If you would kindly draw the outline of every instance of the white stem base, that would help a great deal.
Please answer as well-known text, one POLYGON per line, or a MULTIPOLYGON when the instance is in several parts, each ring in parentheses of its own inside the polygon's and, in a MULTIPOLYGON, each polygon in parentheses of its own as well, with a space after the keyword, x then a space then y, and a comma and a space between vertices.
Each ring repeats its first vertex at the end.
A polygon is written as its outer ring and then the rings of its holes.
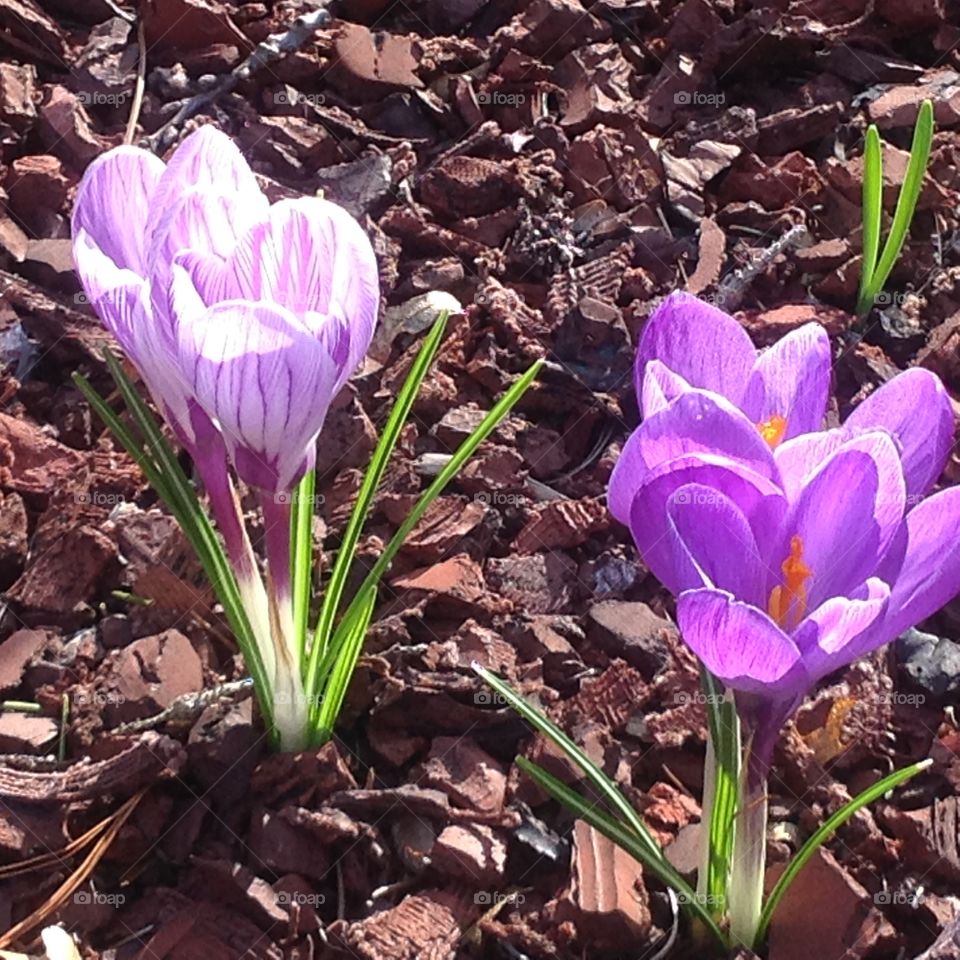
MULTIPOLYGON (((751 789, 741 788, 740 810, 737 816, 730 884, 728 892, 728 911, 732 940, 749 948, 753 947, 761 915, 766 856, 767 796, 765 780, 751 789)), ((749 776, 745 771, 744 780, 749 776)))

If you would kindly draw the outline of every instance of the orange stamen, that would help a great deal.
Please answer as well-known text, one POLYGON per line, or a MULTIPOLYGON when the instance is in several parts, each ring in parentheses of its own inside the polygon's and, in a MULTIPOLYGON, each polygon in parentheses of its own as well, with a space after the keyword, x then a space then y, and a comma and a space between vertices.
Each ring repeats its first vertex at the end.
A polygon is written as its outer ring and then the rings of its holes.
POLYGON ((774 415, 762 421, 757 424, 757 428, 764 439, 771 449, 775 449, 783 439, 787 426, 787 422, 785 418, 779 415, 774 415))
POLYGON ((813 571, 803 562, 803 542, 801 536, 795 535, 790 540, 790 551, 781 566, 784 577, 783 585, 775 587, 771 592, 768 604, 768 613, 782 627, 791 629, 797 625, 805 614, 807 603, 806 581, 813 576, 813 571))

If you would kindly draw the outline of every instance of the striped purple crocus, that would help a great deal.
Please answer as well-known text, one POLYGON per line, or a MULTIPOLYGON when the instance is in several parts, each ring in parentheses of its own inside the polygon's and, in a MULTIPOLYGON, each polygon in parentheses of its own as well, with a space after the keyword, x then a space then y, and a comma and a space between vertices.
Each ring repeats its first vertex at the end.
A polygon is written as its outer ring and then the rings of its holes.
POLYGON ((145 150, 125 146, 110 151, 90 165, 79 187, 73 217, 73 248, 78 273, 95 310, 140 372, 160 411, 196 462, 256 633, 264 638, 264 661, 284 690, 274 691, 279 705, 295 703, 300 682, 284 664, 291 660, 289 518, 290 491, 314 464, 316 439, 333 398, 360 364, 372 338, 380 297, 374 250, 359 224, 340 207, 315 197, 269 203, 240 152, 230 139, 208 124, 187 137, 166 164, 145 150), (268 605, 227 467, 228 458, 239 478, 262 493, 271 589, 268 605))

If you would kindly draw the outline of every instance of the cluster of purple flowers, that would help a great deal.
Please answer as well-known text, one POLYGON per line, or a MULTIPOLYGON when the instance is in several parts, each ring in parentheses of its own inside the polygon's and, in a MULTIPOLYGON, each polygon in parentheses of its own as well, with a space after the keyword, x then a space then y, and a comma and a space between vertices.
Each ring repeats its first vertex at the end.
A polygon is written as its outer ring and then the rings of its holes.
POLYGON ((714 675, 740 694, 737 704, 755 732, 755 753, 767 760, 780 727, 820 678, 887 643, 940 608, 960 590, 960 486, 933 492, 953 446, 954 420, 950 399, 936 374, 916 367, 896 376, 861 403, 839 428, 824 429, 831 377, 831 350, 826 331, 815 322, 802 326, 759 355, 737 320, 690 295, 675 293, 658 308, 644 328, 636 362, 636 386, 644 421, 627 442, 609 484, 609 506, 616 517, 629 526, 646 565, 677 598, 677 619, 685 641, 714 675))

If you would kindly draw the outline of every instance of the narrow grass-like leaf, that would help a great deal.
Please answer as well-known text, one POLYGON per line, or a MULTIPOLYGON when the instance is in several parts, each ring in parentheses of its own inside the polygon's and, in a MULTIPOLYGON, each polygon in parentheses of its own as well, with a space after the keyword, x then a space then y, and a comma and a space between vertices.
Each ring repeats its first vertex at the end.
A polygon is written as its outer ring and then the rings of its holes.
POLYGON ((885 284, 902 249, 912 220, 921 191, 930 153, 934 130, 934 115, 932 102, 928 100, 921 105, 914 131, 909 162, 899 194, 891 227, 875 270, 869 280, 861 306, 867 311, 885 284))
POLYGON ((364 605, 358 608, 355 614, 341 627, 344 632, 345 642, 324 689, 315 728, 316 743, 324 743, 332 736, 335 724, 340 711, 375 608, 377 592, 374 588, 366 594, 364 605))
POLYGON ((295 635, 299 650, 300 663, 304 663, 311 597, 313 553, 313 528, 316 470, 307 470, 295 492, 291 512, 291 565, 293 598, 293 612, 295 635))
POLYGON ((80 374, 74 374, 73 380, 94 409, 141 469, 151 486, 164 502, 190 542, 219 601, 253 678, 260 706, 268 731, 274 737, 269 684, 258 647, 241 601, 234 575, 218 537, 195 492, 150 411, 114 356, 106 350, 105 359, 130 413, 147 440, 135 436, 80 374))
MULTIPOLYGON (((334 668, 352 673, 359 650, 353 651, 353 661, 345 665, 337 662, 350 650, 349 631, 352 620, 370 602, 370 594, 376 590, 381 578, 410 533, 420 521, 431 504, 457 474, 479 445, 490 435, 513 408, 538 374, 543 362, 538 360, 518 379, 488 413, 469 437, 462 443, 419 499, 370 570, 348 606, 340 625, 334 634, 316 673, 316 690, 323 690, 334 668)), ((324 698, 311 697, 311 726, 315 731, 320 703, 324 698)))
POLYGON ((926 759, 888 775, 858 795, 828 818, 804 844, 787 867, 772 890, 763 908, 754 944, 758 945, 763 942, 772 917, 781 899, 793 881, 817 849, 834 834, 836 830, 849 820, 856 812, 930 767, 933 761, 926 759))
POLYGON ((882 152, 879 134, 876 126, 871 124, 867 130, 865 139, 862 202, 863 248, 860 289, 858 299, 858 313, 864 313, 863 304, 876 268, 879 250, 882 215, 882 152))
POLYGON ((741 752, 740 724, 732 692, 724 692, 721 685, 706 668, 701 667, 701 681, 706 700, 709 731, 714 753, 714 779, 710 811, 704 810, 708 835, 707 874, 705 888, 707 902, 716 918, 724 915, 735 835, 735 824, 739 791, 741 752))
POLYGON ((514 762, 542 789, 578 817, 623 849, 665 884, 676 891, 682 905, 708 928, 721 946, 727 946, 725 937, 719 926, 690 886, 665 858, 654 855, 635 833, 625 825, 608 815, 535 763, 518 756, 514 762))
POLYGON ((583 751, 566 733, 495 674, 478 665, 474 665, 474 670, 490 686, 524 719, 565 753, 569 759, 579 767, 596 791, 634 834, 650 856, 660 860, 664 860, 662 850, 639 816, 614 783, 583 751))
POLYGON ((303 680, 308 702, 317 704, 321 687, 320 667, 329 649, 334 622, 354 557, 362 528, 377 489, 383 477, 390 457, 417 396, 421 384, 432 363, 441 342, 449 314, 444 311, 439 314, 416 357, 389 416, 364 478, 342 539, 324 595, 308 658, 304 666, 303 680))

